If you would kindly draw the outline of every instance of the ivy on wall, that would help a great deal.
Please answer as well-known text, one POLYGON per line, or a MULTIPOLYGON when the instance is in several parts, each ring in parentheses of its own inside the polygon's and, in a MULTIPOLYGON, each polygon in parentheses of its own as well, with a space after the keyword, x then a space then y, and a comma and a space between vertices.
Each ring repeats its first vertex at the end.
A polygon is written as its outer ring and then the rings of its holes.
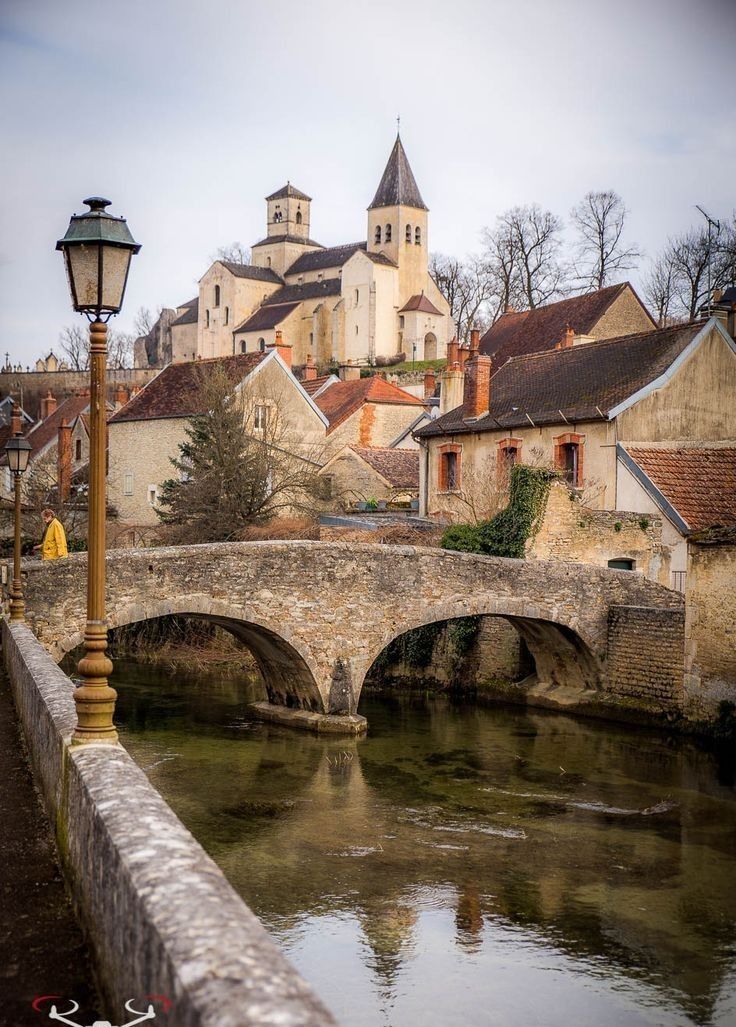
POLYGON ((545 511, 552 481, 559 475, 553 470, 517 465, 511 471, 508 505, 491 519, 474 525, 464 524, 449 526, 442 536, 441 546, 446 549, 521 559, 525 557, 526 545, 538 529, 545 511))

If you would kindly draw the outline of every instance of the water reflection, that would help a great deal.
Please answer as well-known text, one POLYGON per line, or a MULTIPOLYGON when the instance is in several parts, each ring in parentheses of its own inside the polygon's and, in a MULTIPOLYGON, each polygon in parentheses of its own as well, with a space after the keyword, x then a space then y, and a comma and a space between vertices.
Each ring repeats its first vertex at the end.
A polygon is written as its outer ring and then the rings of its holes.
POLYGON ((248 717, 249 686, 243 682, 197 680, 118 662, 115 676, 124 744, 345 1026, 353 1027, 512 1024, 724 1024, 736 1022, 736 811, 732 771, 693 746, 641 731, 504 708, 479 709, 405 696, 364 702, 371 730, 364 740, 324 739, 265 725, 248 717))

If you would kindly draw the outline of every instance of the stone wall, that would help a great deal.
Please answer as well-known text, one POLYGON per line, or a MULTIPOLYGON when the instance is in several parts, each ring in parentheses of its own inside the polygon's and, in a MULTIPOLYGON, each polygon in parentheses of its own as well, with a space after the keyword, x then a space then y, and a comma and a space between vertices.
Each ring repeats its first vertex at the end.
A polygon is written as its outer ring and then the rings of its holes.
POLYGON ((605 689, 618 697, 635 700, 637 706, 642 706, 656 712, 682 708, 683 701, 684 621, 684 609, 659 609, 630 606, 614 606, 609 610, 607 672, 605 689))
POLYGON ((685 677, 686 700, 690 715, 699 719, 710 719, 716 714, 719 702, 726 701, 736 703, 736 529, 712 529, 688 542, 688 567, 686 580, 685 677))
POLYGON ((101 990, 109 1011, 116 1015, 131 996, 166 995, 174 1002, 168 1020, 177 1027, 211 1027, 228 1024, 244 1027, 326 1027, 335 1022, 283 956, 259 922, 121 746, 93 745, 71 747, 70 738, 76 722, 72 683, 54 663, 26 626, 3 623, 3 654, 36 779, 53 825, 64 870, 91 944, 101 990))
MULTIPOLYGON (((22 399, 22 407, 35 418, 40 418, 40 400, 50 390, 59 402, 81 390, 89 388, 89 371, 57 371, 55 372, 0 372, 0 398, 9 395, 22 399)), ((116 389, 121 385, 129 390, 135 387, 141 388, 157 374, 158 370, 154 368, 138 368, 134 369, 107 369, 107 397, 110 402, 114 402, 116 389)))

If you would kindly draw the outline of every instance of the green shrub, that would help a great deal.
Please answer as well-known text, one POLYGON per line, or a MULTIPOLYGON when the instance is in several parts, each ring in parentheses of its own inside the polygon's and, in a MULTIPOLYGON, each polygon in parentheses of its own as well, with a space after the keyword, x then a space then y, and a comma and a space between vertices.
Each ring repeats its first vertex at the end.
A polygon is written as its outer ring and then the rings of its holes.
POLYGON ((481 617, 477 616, 469 616, 450 621, 447 630, 448 640, 456 658, 461 658, 469 651, 476 639, 480 626, 481 617))
POLYGON ((622 522, 618 521, 616 522, 615 522, 613 526, 615 532, 620 533, 622 529, 622 522))
POLYGON ((638 522, 640 527, 643 532, 647 531, 650 525, 649 517, 641 517, 638 522))

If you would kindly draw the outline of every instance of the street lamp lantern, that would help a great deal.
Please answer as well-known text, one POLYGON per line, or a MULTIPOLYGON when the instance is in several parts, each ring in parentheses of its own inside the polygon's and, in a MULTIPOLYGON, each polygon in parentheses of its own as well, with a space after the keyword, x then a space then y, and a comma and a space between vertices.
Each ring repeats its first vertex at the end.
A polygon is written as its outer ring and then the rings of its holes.
POLYGON ((74 309, 92 319, 106 320, 121 309, 132 255, 139 252, 141 246, 134 241, 124 218, 111 215, 106 210, 111 201, 98 197, 91 197, 83 201, 90 209, 82 215, 73 215, 64 238, 57 242, 56 249, 63 252, 74 309))
POLYGON ((141 247, 134 240, 124 219, 115 217, 105 211, 111 202, 98 196, 83 201, 91 209, 85 214, 72 216, 66 235, 56 245, 64 256, 74 309, 90 319, 90 405, 89 409, 90 441, 88 504, 87 619, 84 637, 84 655, 77 666, 81 681, 74 694, 77 711, 77 726, 72 742, 117 742, 117 735, 113 721, 116 693, 107 683, 113 665, 107 654, 107 628, 105 607, 106 461, 106 394, 107 320, 121 309, 131 258, 141 247))
POLYGON ((4 447, 9 469, 15 475, 22 475, 27 469, 31 448, 31 444, 27 439, 17 435, 14 435, 8 439, 4 447))
POLYGON ((21 568, 21 477, 27 468, 31 449, 30 441, 22 437, 21 416, 20 409, 13 403, 11 422, 12 434, 4 446, 9 468, 14 477, 14 544, 13 577, 10 593, 10 621, 23 621, 25 606, 22 589, 21 568))

